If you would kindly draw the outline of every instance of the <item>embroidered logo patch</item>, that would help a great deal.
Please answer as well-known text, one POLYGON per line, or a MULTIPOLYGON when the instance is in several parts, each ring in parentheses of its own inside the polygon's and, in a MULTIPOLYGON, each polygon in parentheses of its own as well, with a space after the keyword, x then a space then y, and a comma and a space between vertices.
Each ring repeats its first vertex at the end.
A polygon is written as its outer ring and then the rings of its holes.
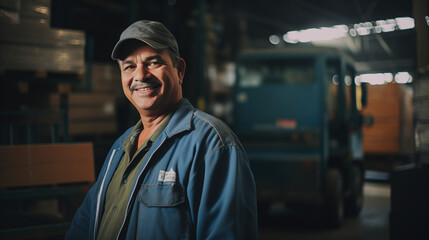
POLYGON ((176 182, 176 172, 175 172, 172 167, 169 171, 160 170, 159 176, 158 177, 158 181, 163 182, 176 182))

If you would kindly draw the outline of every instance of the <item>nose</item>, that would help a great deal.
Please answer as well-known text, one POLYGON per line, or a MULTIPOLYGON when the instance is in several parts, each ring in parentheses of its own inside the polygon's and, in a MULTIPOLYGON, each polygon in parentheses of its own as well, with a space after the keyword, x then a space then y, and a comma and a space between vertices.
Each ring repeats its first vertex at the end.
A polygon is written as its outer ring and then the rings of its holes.
POLYGON ((147 67, 143 64, 138 64, 136 68, 133 75, 134 75, 133 77, 134 81, 144 81, 150 74, 147 67))

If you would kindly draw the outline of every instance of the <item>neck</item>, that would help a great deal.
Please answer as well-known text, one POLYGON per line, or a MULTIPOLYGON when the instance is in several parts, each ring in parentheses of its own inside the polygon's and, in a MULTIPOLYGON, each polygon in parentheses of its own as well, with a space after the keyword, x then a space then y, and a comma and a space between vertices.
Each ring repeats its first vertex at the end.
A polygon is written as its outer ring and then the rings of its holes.
POLYGON ((164 115, 154 118, 143 118, 142 116, 142 120, 143 128, 139 135, 138 140, 137 149, 140 148, 141 145, 149 139, 159 126, 166 117, 168 115, 164 115))
POLYGON ((176 110, 181 101, 182 100, 178 100, 177 103, 169 106, 164 109, 157 111, 150 110, 144 111, 139 111, 140 117, 141 118, 144 129, 151 128, 154 126, 158 126, 168 115, 176 110))
POLYGON ((174 111, 175 111, 178 106, 181 102, 179 99, 178 103, 175 104, 162 111, 161 113, 155 113, 152 111, 146 113, 144 112, 140 112, 140 116, 142 121, 143 127, 143 129, 139 137, 139 146, 147 140, 153 133, 167 116, 174 111))

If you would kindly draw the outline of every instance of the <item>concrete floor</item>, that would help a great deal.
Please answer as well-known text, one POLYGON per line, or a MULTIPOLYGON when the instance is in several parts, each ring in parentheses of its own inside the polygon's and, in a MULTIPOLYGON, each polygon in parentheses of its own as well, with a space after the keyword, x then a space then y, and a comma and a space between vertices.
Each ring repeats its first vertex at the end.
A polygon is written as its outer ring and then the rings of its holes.
POLYGON ((316 211, 312 211, 295 213, 280 207, 273 208, 270 216, 261 220, 260 225, 259 232, 261 240, 312 240, 316 239, 321 240, 378 240, 389 240, 389 222, 390 200, 390 184, 383 182, 366 182, 364 186, 364 207, 359 217, 355 218, 346 218, 340 229, 331 229, 323 227, 323 223, 316 211))

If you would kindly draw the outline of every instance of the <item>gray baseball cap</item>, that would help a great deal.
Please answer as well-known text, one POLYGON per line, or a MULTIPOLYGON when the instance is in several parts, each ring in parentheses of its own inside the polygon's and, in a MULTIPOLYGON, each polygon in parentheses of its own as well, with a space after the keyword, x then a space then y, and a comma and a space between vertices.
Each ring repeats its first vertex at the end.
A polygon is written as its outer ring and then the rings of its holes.
POLYGON ((128 40, 132 40, 132 39, 141 41, 155 49, 165 49, 169 48, 174 55, 178 58, 180 56, 177 42, 175 38, 171 33, 162 23, 155 21, 144 20, 140 20, 132 24, 122 32, 119 40, 113 49, 111 56, 112 59, 115 60, 119 59, 123 50, 127 45, 128 40))

